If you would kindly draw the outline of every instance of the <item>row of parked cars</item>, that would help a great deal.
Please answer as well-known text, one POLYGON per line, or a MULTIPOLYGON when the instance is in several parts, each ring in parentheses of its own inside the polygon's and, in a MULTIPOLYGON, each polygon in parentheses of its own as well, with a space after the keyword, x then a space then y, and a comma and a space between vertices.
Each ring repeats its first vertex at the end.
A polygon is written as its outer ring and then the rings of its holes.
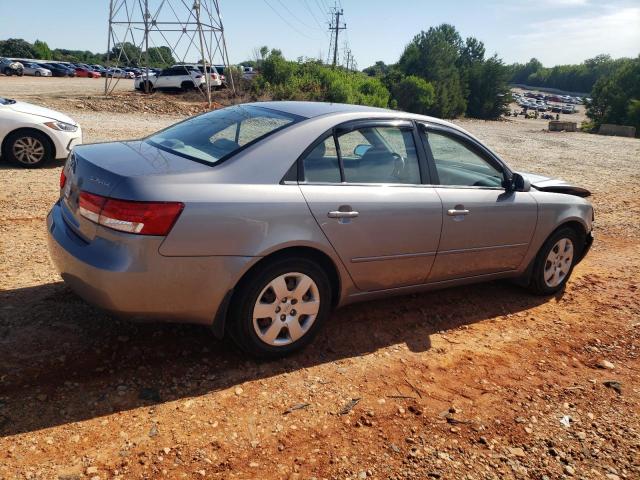
POLYGON ((15 75, 19 76, 26 75, 49 77, 79 77, 98 78, 102 77, 127 78, 132 78, 142 73, 139 69, 104 67, 100 65, 90 65, 83 63, 60 62, 56 61, 0 58, 0 72, 8 76, 15 75))
POLYGON ((514 93, 513 95, 518 105, 522 108, 534 110, 540 112, 546 112, 550 111, 554 113, 572 114, 576 112, 575 105, 584 102, 583 98, 577 97, 554 95, 535 94, 529 92, 524 94, 514 93))

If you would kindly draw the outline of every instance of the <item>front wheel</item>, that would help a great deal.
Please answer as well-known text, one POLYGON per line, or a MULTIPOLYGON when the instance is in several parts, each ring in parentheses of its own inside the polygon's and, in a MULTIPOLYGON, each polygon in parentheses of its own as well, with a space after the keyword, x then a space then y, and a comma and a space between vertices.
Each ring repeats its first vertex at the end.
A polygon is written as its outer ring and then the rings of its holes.
POLYGON ((332 295, 328 276, 322 268, 311 260, 304 258, 294 258, 272 261, 257 269, 239 284, 230 306, 228 323, 230 335, 240 348, 251 355, 261 358, 278 358, 289 354, 302 348, 310 343, 330 314, 332 303, 332 295))
POLYGON ((39 77, 40 75, 41 77, 41 72, 37 71, 35 72, 35 76, 39 77))
POLYGON ((8 136, 5 142, 3 154, 12 162, 24 168, 35 168, 54 158, 54 152, 50 141, 44 134, 37 131, 14 132, 8 136))
POLYGON ((584 244, 572 228, 561 228, 550 237, 541 248, 535 260, 529 288, 532 292, 541 295, 551 295, 563 289, 569 279, 577 260, 580 256, 584 244))

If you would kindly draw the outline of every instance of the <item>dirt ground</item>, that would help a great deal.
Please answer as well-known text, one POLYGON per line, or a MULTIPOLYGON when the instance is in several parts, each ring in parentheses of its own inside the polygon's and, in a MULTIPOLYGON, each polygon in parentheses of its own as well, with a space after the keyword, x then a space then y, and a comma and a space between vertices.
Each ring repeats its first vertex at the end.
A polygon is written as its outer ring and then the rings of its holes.
MULTIPOLYGON (((59 161, 40 170, 20 170, 0 161, 0 479, 256 478, 261 479, 546 479, 573 478, 640 479, 640 209, 639 140, 574 133, 547 133, 545 121, 517 119, 495 122, 459 121, 517 169, 561 177, 592 189, 596 215, 594 249, 577 268, 565 292, 553 298, 534 297, 507 282, 496 282, 351 306, 336 312, 311 347, 286 360, 264 363, 251 361, 201 327, 159 324, 136 324, 118 320, 84 303, 64 286, 48 259, 44 218, 58 194, 59 161)), ((82 123, 86 142, 133 138, 171 124, 198 107, 167 95, 145 100, 123 91, 113 104, 77 87, 99 80, 61 80, 0 77, 0 95, 54 106, 82 123), (177 114, 165 115, 153 110, 165 102, 175 103, 177 114), (109 106, 127 101, 142 109, 128 113, 109 106)))

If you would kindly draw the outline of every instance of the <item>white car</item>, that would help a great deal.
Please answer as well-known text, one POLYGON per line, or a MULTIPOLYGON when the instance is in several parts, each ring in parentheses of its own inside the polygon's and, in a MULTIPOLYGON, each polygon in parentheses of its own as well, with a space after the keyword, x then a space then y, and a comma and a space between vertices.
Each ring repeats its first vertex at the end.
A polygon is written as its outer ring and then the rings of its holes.
POLYGON ((128 72, 123 70, 119 68, 108 68, 107 71, 106 75, 109 77, 118 78, 134 78, 134 76, 133 72, 128 72))
POLYGON ((59 112, 35 105, 6 98, 0 97, 0 142, 2 159, 11 161, 25 168, 32 168, 40 166, 49 160, 66 158, 74 146, 82 143, 82 132, 80 126, 74 120, 59 112))
MULTIPOLYGON (((220 88, 223 83, 223 76, 218 73, 217 67, 213 66, 207 66, 207 69, 209 77, 210 86, 215 89, 220 88)), ((171 69, 182 69, 186 74, 186 70, 193 71, 197 73, 203 74, 204 70, 203 66, 199 64, 176 64, 171 67, 171 69)), ((206 76, 202 84, 206 84, 206 76)))
POLYGON ((53 73, 48 69, 34 63, 24 63, 23 71, 24 75, 36 76, 51 77, 53 73))
POLYGON ((200 88, 205 85, 205 79, 202 73, 198 70, 191 70, 187 69, 183 66, 177 66, 162 70, 159 74, 152 74, 148 77, 144 74, 136 78, 134 82, 134 87, 139 90, 146 91, 146 85, 148 82, 148 88, 150 92, 156 89, 170 89, 191 90, 195 88, 200 88))

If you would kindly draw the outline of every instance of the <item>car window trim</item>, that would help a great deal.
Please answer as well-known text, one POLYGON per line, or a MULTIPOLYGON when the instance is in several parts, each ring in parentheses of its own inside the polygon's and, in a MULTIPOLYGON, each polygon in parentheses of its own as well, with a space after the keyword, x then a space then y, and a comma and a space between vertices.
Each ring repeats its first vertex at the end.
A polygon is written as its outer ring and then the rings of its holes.
MULTIPOLYGON (((429 185, 425 181, 432 177, 427 169, 427 164, 425 156, 417 130, 416 122, 411 119, 399 118, 370 118, 350 120, 334 126, 324 132, 302 152, 296 161, 297 167, 297 183, 301 185, 343 185, 366 186, 416 186, 429 185), (338 140, 338 134, 345 134, 360 128, 368 128, 382 127, 396 127, 411 130, 417 157, 420 177, 420 183, 386 183, 382 182, 366 183, 349 182, 345 180, 343 160, 338 140), (316 146, 325 141, 329 136, 333 137, 338 157, 341 182, 307 182, 304 178, 304 159, 316 146)), ((287 177, 289 170, 280 183, 285 184, 292 183, 287 177)))
POLYGON ((445 185, 440 183, 435 162, 428 139, 428 132, 431 131, 444 135, 458 141, 493 167, 499 169, 502 173, 505 179, 511 178, 513 174, 510 168, 495 155, 483 145, 471 137, 455 129, 441 125, 436 125, 420 121, 418 121, 418 130, 423 129, 425 132, 419 132, 420 139, 428 160, 430 173, 432 177, 433 185, 439 188, 454 188, 490 190, 506 190, 503 186, 498 187, 478 186, 452 185, 445 185), (422 134, 426 132, 427 136, 422 134))

